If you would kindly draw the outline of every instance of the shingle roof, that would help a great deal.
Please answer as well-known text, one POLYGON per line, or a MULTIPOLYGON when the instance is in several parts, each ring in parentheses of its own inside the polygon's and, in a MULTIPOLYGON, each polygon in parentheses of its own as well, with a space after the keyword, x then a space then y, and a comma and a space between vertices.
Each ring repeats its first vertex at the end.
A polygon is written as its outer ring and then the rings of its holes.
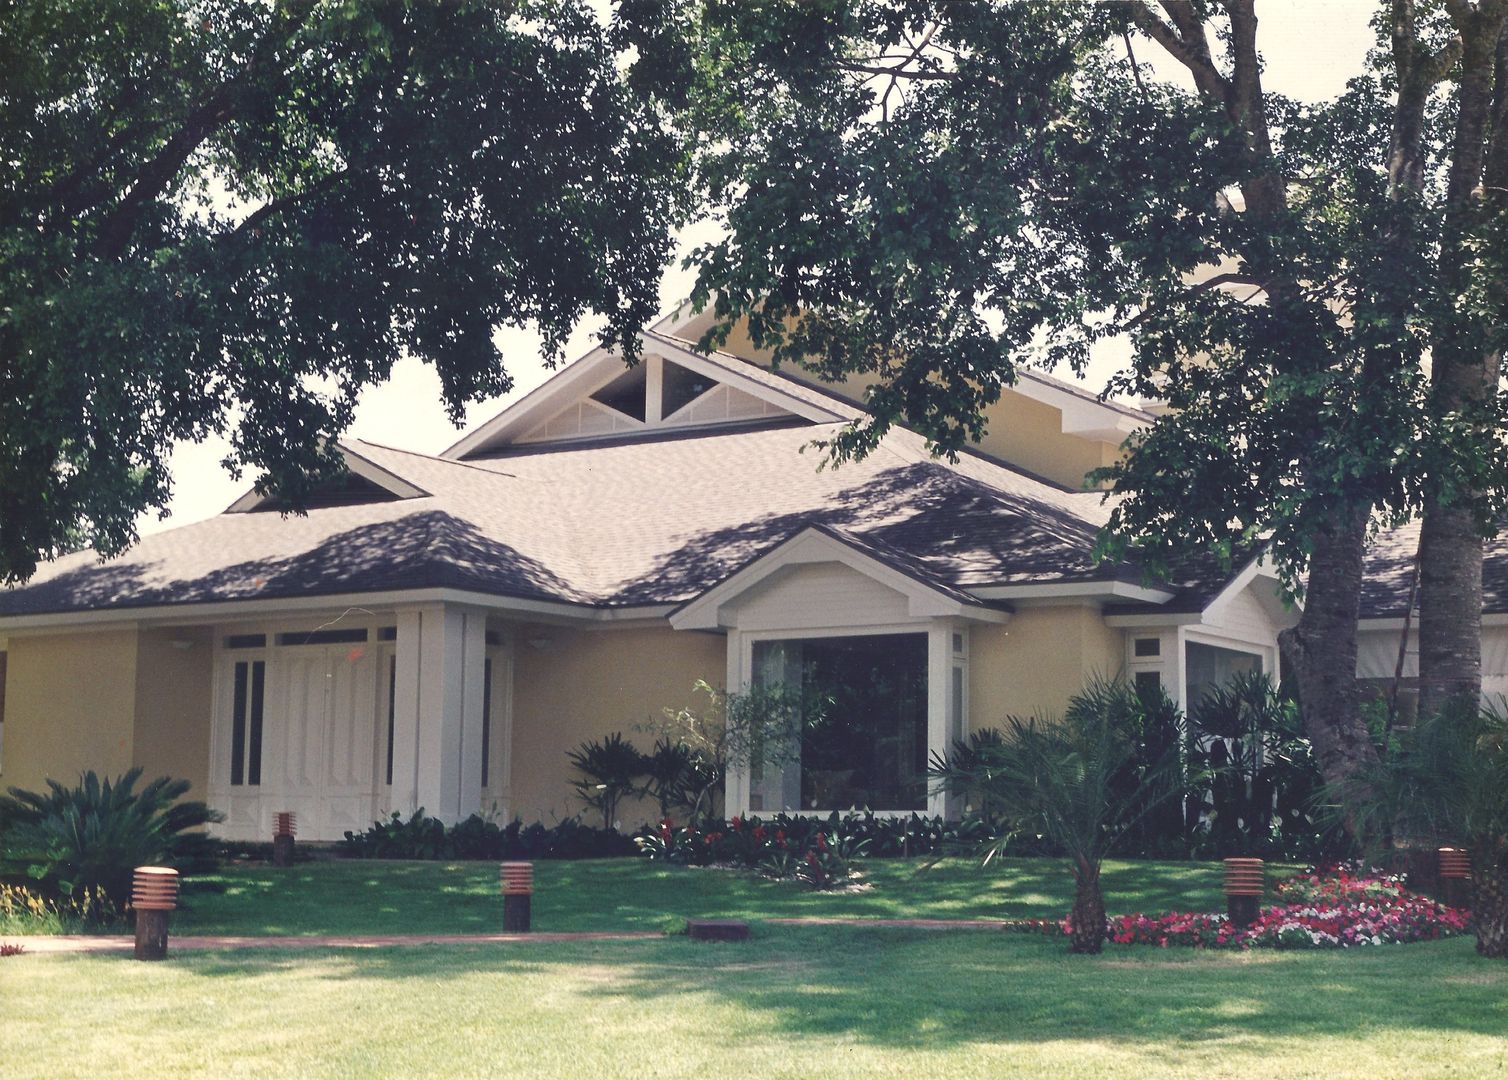
POLYGON ((300 518, 270 512, 229 514, 146 537, 125 555, 101 563, 88 551, 46 564, 28 586, 0 592, 0 615, 445 586, 601 606, 681 603, 808 524, 829 525, 952 587, 1126 578, 1128 569, 1094 565, 1091 546, 1107 511, 1100 494, 1070 492, 968 454, 953 464, 931 459, 915 434, 894 431, 866 460, 824 470, 811 443, 837 429, 837 425, 773 426, 589 447, 539 447, 496 458, 460 463, 357 441, 353 451, 431 494, 399 501, 317 509, 300 518))

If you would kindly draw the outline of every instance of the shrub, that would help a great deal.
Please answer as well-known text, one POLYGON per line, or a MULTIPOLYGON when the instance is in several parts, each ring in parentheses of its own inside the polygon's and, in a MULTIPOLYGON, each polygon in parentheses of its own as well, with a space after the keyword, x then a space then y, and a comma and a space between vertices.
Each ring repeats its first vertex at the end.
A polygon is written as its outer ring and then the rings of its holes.
POLYGON ((345 853, 358 858, 442 860, 570 859, 630 856, 639 850, 630 838, 614 830, 588 827, 575 818, 566 818, 553 827, 537 823, 525 826, 518 818, 503 826, 476 814, 449 828, 420 809, 406 821, 396 812, 359 833, 347 831, 342 846, 345 853))
POLYGON ((128 901, 134 868, 146 864, 163 864, 187 871, 213 864, 213 841, 203 833, 191 831, 224 819, 201 801, 179 801, 190 788, 189 782, 162 777, 136 790, 142 771, 135 767, 113 781, 101 781, 93 771, 84 773, 77 787, 67 788, 49 779, 46 794, 11 788, 9 798, 0 798, 0 877, 14 881, 29 878, 49 898, 78 898, 88 890, 102 890, 111 905, 122 910, 128 901))
POLYGON ((645 774, 648 763, 644 755, 618 732, 609 735, 600 742, 593 740, 583 743, 577 750, 568 752, 567 756, 573 766, 584 775, 571 783, 585 804, 601 813, 604 829, 613 829, 617 823, 617 807, 622 798, 636 791, 636 781, 645 774))
POLYGON ((25 952, 25 947, 19 944, 0 943, 0 958, 10 957, 20 955, 25 952))

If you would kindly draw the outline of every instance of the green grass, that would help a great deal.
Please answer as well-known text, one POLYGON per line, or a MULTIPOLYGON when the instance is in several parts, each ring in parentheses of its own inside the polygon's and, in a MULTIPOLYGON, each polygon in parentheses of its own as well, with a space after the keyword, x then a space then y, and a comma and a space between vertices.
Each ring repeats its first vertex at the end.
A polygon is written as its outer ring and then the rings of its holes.
MULTIPOLYGON (((1060 916, 1071 906, 1071 881, 1062 861, 1047 859, 1007 859, 982 870, 975 860, 945 860, 929 870, 912 860, 871 860, 863 866, 868 891, 826 894, 744 873, 662 866, 638 859, 537 862, 533 922, 538 930, 662 929, 667 916, 747 918, 842 915, 895 918, 1010 918, 1060 916)), ((342 861, 301 864, 292 868, 233 867, 205 882, 224 892, 191 891, 173 920, 176 933, 284 935, 493 932, 501 928, 501 904, 495 863, 342 861)), ((1111 911, 1218 910, 1223 906, 1218 863, 1110 862, 1103 878, 1111 911)))
POLYGON ((1113 946, 1101 957, 1069 957, 1061 942, 1024 935, 763 926, 747 944, 700 945, 680 937, 622 942, 178 955, 161 964, 137 964, 122 956, 30 956, 0 960, 0 1071, 11 1080, 118 1075, 360 1077, 862 1077, 1360 1077, 1497 1076, 1508 1072, 1508 965, 1478 959, 1468 939, 1350 952, 1199 953, 1113 946))

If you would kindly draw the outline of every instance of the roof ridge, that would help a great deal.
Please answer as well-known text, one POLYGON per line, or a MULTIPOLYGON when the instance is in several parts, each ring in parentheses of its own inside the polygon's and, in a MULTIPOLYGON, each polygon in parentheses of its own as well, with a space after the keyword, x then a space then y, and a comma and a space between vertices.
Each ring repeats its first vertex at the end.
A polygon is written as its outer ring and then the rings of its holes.
POLYGON ((512 477, 514 475, 493 469, 484 468, 469 461, 447 458, 441 456, 376 442, 365 438, 352 437, 351 441, 382 450, 421 458, 441 464, 467 468, 492 475, 512 477))

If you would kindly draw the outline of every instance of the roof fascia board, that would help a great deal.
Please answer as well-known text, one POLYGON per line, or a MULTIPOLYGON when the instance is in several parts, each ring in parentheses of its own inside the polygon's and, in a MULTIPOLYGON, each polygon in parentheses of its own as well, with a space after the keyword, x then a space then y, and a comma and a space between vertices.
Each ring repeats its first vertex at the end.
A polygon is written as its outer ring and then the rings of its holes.
POLYGON ((338 612, 352 608, 392 607, 426 603, 453 603, 544 619, 607 624, 666 618, 678 605, 662 604, 609 608, 495 595, 464 589, 432 588, 408 590, 224 601, 0 617, 0 632, 13 635, 90 627, 127 628, 135 624, 186 625, 215 621, 328 611, 338 612))
POLYGON ((1145 426, 1148 421, 1126 412, 1111 404, 1085 398, 1026 371, 1009 389, 1041 403, 1058 409, 1062 415, 1061 430, 1065 434, 1119 444, 1129 435, 1145 426))
POLYGON ((1019 601, 1044 601, 1074 599, 1132 600, 1160 604, 1166 603, 1174 598, 1173 592, 1117 581, 1091 581, 970 587, 970 593, 983 599, 1019 601))
MULTIPOLYGON (((717 362, 662 334, 646 339, 645 348, 655 348, 671 355, 666 358, 687 369, 714 379, 773 404, 805 419, 820 423, 829 423, 846 419, 836 411, 823 408, 765 383, 751 378, 733 366, 717 362)), ((737 364, 741 366, 749 362, 738 360, 737 364)))
POLYGON ((838 562, 907 597, 908 614, 916 618, 959 617, 1004 624, 1009 618, 1009 612, 985 607, 976 607, 944 593, 926 582, 905 573, 811 525, 702 593, 670 616, 670 623, 676 630, 708 630, 728 628, 723 609, 752 588, 793 566, 838 562))

